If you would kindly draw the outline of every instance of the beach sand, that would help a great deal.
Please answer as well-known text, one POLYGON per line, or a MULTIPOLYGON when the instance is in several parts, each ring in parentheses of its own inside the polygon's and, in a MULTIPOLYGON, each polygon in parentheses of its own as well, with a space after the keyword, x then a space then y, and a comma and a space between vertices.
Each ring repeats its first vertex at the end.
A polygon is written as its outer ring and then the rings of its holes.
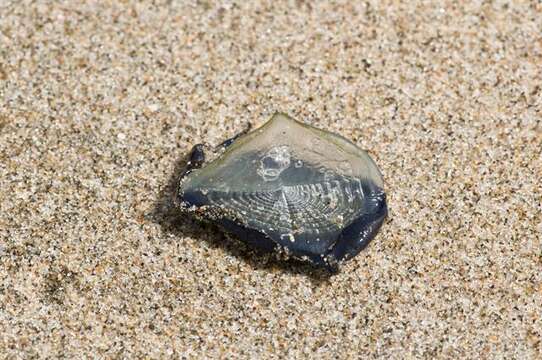
POLYGON ((273 1, 216 2, 144 1, 5 1, 0 2, 0 353, 2 358, 58 357, 137 358, 152 357, 229 358, 538 358, 542 356, 542 6, 537 1, 445 3, 273 1), (190 147, 201 142, 216 144, 242 130, 249 123, 258 126, 279 110, 301 121, 342 135, 368 150, 383 173, 391 213, 375 240, 335 276, 254 252, 211 227, 182 216, 171 204, 174 180, 190 147))

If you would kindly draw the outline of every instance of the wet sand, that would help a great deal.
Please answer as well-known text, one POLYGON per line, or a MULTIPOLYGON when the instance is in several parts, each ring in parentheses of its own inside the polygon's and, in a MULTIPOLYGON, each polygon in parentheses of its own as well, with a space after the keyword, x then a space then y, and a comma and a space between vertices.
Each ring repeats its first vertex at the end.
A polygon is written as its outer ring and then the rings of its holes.
POLYGON ((26 2, 5 1, 0 4, 0 352, 8 358, 51 357, 158 358, 162 357, 229 358, 366 358, 534 358, 542 356, 542 155, 542 6, 533 2, 458 5, 364 2, 251 2, 232 3, 161 1, 48 1, 26 2), (218 230, 180 215, 171 204, 174 180, 190 147, 199 142, 217 144, 251 124, 258 126, 276 111, 282 111, 302 121, 341 134, 367 149, 384 174, 390 216, 373 242, 334 277, 297 263, 279 262, 227 238, 218 230))

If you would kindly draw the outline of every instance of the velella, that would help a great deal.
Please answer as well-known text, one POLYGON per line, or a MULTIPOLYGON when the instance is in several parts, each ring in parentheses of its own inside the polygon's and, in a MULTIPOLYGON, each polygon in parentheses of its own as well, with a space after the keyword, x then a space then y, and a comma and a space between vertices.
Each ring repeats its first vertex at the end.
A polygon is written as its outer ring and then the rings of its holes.
POLYGON ((387 206, 382 175, 369 154, 342 136, 299 122, 284 114, 277 113, 261 127, 224 142, 224 145, 215 150, 198 143, 192 150, 187 167, 180 178, 176 195, 176 202, 182 211, 192 214, 198 219, 215 223, 228 233, 233 235, 251 246, 267 251, 272 251, 333 270, 338 268, 340 264, 355 256, 375 237, 387 215, 387 206))

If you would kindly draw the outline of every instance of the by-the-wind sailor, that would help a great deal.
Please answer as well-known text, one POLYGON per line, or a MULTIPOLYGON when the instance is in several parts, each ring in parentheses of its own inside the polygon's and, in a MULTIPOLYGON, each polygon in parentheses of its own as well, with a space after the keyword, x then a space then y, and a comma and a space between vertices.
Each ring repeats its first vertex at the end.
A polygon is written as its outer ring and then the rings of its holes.
POLYGON ((268 251, 275 251, 331 269, 336 269, 340 263, 351 258, 360 252, 378 232, 387 214, 387 208, 382 177, 377 167, 367 153, 343 137, 296 121, 286 115, 277 113, 265 124, 252 132, 240 134, 234 138, 226 141, 218 148, 207 150, 205 145, 199 144, 192 149, 187 167, 181 176, 176 195, 176 202, 182 210, 193 213, 197 218, 214 222, 246 243, 268 251))

